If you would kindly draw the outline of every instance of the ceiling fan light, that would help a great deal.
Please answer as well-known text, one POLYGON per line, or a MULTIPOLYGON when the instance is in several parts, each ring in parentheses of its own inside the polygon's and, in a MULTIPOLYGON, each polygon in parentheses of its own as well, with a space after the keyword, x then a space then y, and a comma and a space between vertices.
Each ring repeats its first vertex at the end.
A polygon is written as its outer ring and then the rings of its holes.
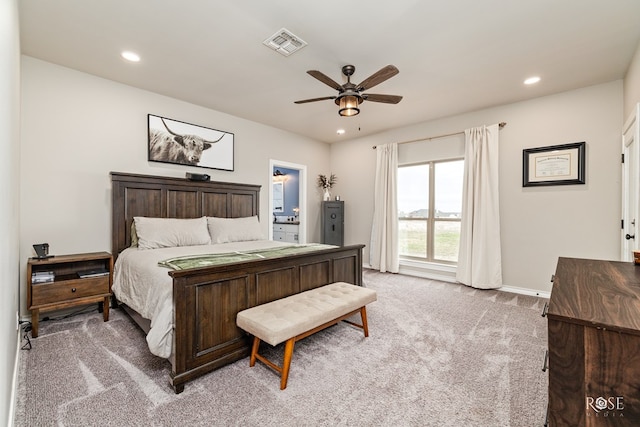
POLYGON ((362 102, 362 98, 352 95, 346 95, 339 98, 339 115, 347 117, 358 115, 360 111, 358 105, 362 102))

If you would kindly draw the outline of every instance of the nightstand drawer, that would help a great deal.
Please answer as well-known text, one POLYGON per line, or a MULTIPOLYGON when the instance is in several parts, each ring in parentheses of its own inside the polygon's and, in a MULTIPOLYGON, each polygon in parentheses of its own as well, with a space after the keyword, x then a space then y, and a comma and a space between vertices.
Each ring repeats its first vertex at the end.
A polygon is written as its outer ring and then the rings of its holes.
POLYGON ((109 276, 92 278, 62 281, 58 282, 37 284, 32 285, 32 306, 44 305, 61 301, 70 300, 105 294, 109 294, 109 276))

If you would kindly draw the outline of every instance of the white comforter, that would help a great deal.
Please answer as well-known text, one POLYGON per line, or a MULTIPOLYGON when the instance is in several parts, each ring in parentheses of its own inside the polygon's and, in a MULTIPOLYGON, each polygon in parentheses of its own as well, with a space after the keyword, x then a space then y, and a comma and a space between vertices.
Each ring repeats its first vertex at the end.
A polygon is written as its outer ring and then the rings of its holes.
POLYGON ((136 248, 129 248, 125 250, 118 256, 114 269, 113 291, 118 300, 132 308, 143 317, 151 321, 151 327, 146 337, 151 353, 160 357, 167 358, 172 354, 173 334, 173 296, 172 280, 168 273, 169 269, 158 266, 158 262, 166 259, 189 255, 226 253, 240 251, 258 250, 290 245, 289 243, 262 240, 211 245, 177 247, 145 250, 136 248))

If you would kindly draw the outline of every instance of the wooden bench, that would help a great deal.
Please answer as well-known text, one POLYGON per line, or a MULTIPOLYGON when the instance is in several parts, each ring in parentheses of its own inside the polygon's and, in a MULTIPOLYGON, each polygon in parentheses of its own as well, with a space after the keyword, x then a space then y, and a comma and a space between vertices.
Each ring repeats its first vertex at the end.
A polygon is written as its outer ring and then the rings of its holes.
POLYGON ((237 326, 254 336, 250 359, 250 366, 254 367, 256 359, 278 372, 281 376, 280 389, 286 388, 289 371, 295 342, 337 323, 343 321, 363 329, 365 337, 369 337, 366 313, 366 304, 376 301, 377 296, 374 290, 342 282, 337 282, 254 307, 239 312, 237 316, 237 326), (282 366, 278 366, 258 353, 261 340, 273 346, 286 341, 282 366), (360 312, 362 324, 357 324, 346 319, 360 312))

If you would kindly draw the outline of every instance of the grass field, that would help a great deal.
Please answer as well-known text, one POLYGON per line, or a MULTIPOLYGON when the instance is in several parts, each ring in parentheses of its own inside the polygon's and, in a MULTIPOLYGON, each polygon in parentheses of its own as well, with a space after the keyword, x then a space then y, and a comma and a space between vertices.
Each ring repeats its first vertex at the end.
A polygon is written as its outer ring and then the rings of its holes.
POLYGON ((458 258, 458 254, 460 231, 460 222, 444 221, 436 221, 434 233, 434 252, 433 256, 428 256, 427 251, 427 221, 407 221, 399 220, 399 252, 401 256, 407 256, 421 258, 431 261, 444 261, 457 262, 458 258))

